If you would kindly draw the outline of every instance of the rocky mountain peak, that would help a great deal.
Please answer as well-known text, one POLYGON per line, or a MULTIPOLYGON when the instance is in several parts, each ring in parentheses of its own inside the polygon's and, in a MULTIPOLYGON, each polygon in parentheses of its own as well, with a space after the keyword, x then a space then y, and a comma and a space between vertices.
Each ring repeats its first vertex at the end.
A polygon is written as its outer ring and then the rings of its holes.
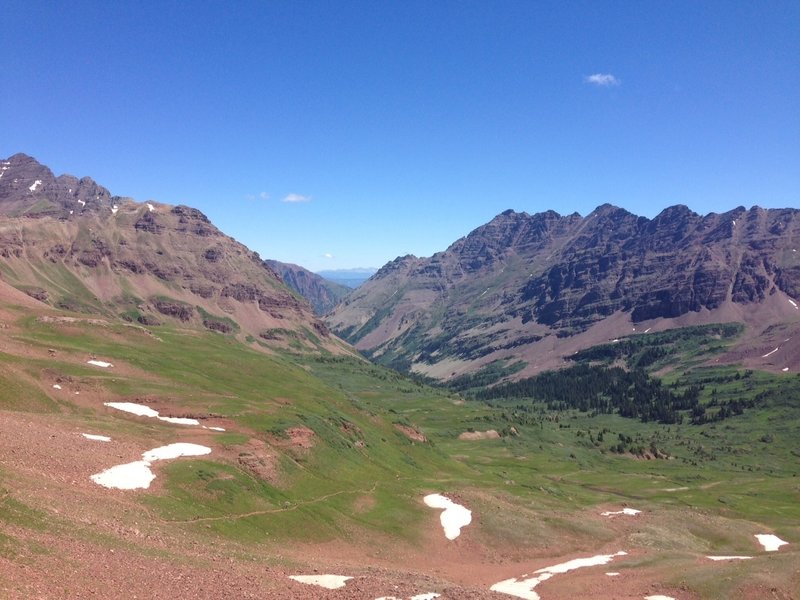
POLYGON ((764 313, 765 319, 800 318, 800 211, 793 209, 736 208, 724 213, 701 216, 682 205, 666 208, 652 220, 607 203, 583 217, 549 211, 533 214, 505 211, 432 257, 409 263, 400 258, 384 268, 385 282, 376 276, 330 315, 329 324, 363 350, 396 366, 439 377, 468 372, 487 361, 532 355, 540 342, 551 352, 560 344, 552 340, 581 338, 610 318, 625 326, 612 331, 621 336, 645 322, 683 318, 730 320, 733 315, 764 313))
POLYGON ((251 345, 260 343, 342 351, 344 347, 330 335, 324 324, 315 318, 309 305, 291 291, 259 256, 217 229, 202 211, 185 205, 173 206, 152 202, 139 203, 113 194, 89 177, 54 176, 51 170, 26 154, 19 154, 0 162, 0 259, 10 268, 0 271, 5 281, 52 307, 78 312, 93 312, 154 326, 170 318, 251 340, 251 345))

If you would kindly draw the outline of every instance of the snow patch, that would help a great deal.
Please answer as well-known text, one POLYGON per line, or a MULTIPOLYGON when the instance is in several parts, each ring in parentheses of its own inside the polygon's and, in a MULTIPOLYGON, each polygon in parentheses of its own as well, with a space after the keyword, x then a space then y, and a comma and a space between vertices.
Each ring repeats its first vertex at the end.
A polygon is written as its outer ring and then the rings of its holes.
POLYGON ((30 187, 29 185, 29 190, 32 192, 36 191, 37 187, 41 185, 42 184, 42 180, 36 180, 30 187))
POLYGON ((145 452, 142 456, 143 460, 133 462, 115 466, 91 476, 92 481, 104 487, 126 490, 149 488, 150 484, 156 477, 150 468, 154 461, 178 458, 184 456, 197 456, 209 454, 212 450, 207 447, 189 443, 175 443, 145 452))
POLYGON ((149 212, 151 212, 155 211, 155 207, 150 203, 145 204, 147 205, 149 212))
POLYGON ((51 386, 55 389, 60 390, 63 388, 58 384, 53 384, 53 386, 51 386))
POLYGON ((615 577, 620 575, 620 573, 618 572, 606 572, 605 575, 611 577, 615 577))
POLYGON ((798 304, 794 301, 795 300, 789 299, 789 303, 796 309, 798 309, 798 304))
POLYGON ((92 481, 104 487, 124 490, 141 489, 149 488, 150 483, 155 479, 155 474, 151 471, 149 462, 141 460, 112 467, 100 473, 91 476, 92 481))
POLYGON ((113 364, 110 363, 105 361, 95 360, 90 360, 86 363, 103 368, 113 367, 113 364))
POLYGON ((444 509, 440 516, 440 521, 447 539, 453 540, 459 536, 461 532, 461 528, 472 523, 471 511, 462 506, 439 494, 432 494, 425 496, 424 501, 427 506, 433 508, 444 509))
POLYGON ((158 412, 144 405, 127 402, 106 402, 104 405, 115 409, 134 414, 138 416, 153 417, 159 416, 158 412))
POLYGON ((156 448, 147 452, 143 453, 142 458, 148 462, 153 462, 157 460, 166 460, 173 459, 185 456, 197 456, 206 455, 211 453, 211 449, 205 446, 196 444, 179 442, 156 448))
POLYGON ((82 433, 82 436, 87 439, 95 441, 107 442, 111 442, 111 438, 107 436, 99 435, 92 434, 82 433))
POLYGON ((617 556, 625 556, 627 552, 621 551, 614 554, 575 559, 550 567, 545 567, 534 572, 540 576, 520 580, 513 578, 499 582, 491 586, 490 590, 529 600, 539 600, 540 596, 533 590, 538 584, 549 579, 557 574, 562 574, 575 569, 608 564, 617 556))
POLYGON ((642 512, 639 510, 627 507, 620 511, 610 511, 602 512, 600 516, 609 516, 622 515, 635 516, 642 512))
POLYGON ((115 215, 118 211, 118 207, 117 205, 113 205, 111 209, 112 213, 113 214, 115 215))
POLYGON ((198 419, 177 417, 161 417, 159 412, 147 406, 139 404, 126 402, 108 402, 103 405, 140 416, 148 417, 175 424, 186 425, 200 425, 198 419))
POLYGON ((730 555, 732 556, 707 556, 707 558, 713 561, 719 561, 740 560, 748 560, 754 558, 750 556, 736 556, 730 555))
POLYGON ((669 596, 663 595, 651 595, 645 597, 645 600, 677 600, 674 598, 669 596))
POLYGON ((781 546, 789 544, 787 542, 772 534, 755 534, 755 536, 767 552, 773 552, 778 551, 781 546))
POLYGON ((337 589, 345 586, 346 581, 353 578, 349 576, 329 575, 291 575, 289 578, 304 584, 320 586, 327 589, 337 589))
POLYGON ((651 329, 650 327, 648 328, 644 331, 644 333, 648 333, 651 329))
POLYGON ((788 367, 784 367, 782 370, 783 372, 787 372, 789 369, 788 367))
POLYGON ((78 202, 83 207, 85 206, 86 202, 83 200, 79 199, 78 202))
POLYGON ((199 421, 197 419, 189 418, 172 417, 168 417, 156 416, 159 420, 175 424, 186 425, 199 425, 199 421))
POLYGON ((202 426, 203 429, 206 429, 214 431, 222 432, 226 431, 225 428, 213 426, 209 427, 205 426, 202 426))
POLYGON ((779 347, 776 347, 775 349, 769 352, 762 356, 762 358, 765 358, 773 354, 779 350, 779 347))

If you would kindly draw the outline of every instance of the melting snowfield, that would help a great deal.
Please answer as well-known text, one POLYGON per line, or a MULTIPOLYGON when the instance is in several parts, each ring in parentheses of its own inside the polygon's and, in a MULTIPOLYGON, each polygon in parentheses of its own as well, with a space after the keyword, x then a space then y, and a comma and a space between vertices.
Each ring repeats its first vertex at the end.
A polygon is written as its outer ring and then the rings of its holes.
POLYGON ((295 575, 289 576, 289 578, 304 584, 319 586, 328 589, 337 589, 345 586, 346 582, 353 578, 349 576, 329 575, 295 575))
POLYGON ((92 365, 104 368, 113 367, 113 364, 110 363, 105 361, 95 360, 91 360, 87 361, 87 363, 92 365))
POLYGON ((773 552, 778 551, 781 546, 789 544, 787 542, 772 534, 755 534, 755 536, 766 552, 773 552))
POLYGON ((459 536, 461 532, 461 528, 471 523, 472 518, 471 511, 462 506, 439 494, 431 494, 424 497, 424 501, 427 506, 434 508, 443 509, 440 519, 445 535, 448 540, 453 540, 459 536))
POLYGON ((642 511, 635 509, 627 507, 620 511, 610 511, 602 512, 600 516, 610 516, 623 515, 634 516, 638 515, 642 511))
MULTIPOLYGON (((200 425, 198 419, 178 417, 166 417, 160 416, 159 412, 145 405, 127 402, 106 402, 104 405, 115 409, 134 414, 138 416, 148 417, 175 424, 186 425, 200 425)), ((218 431, 225 431, 221 428, 208 428, 218 431)))
POLYGON ((536 586, 557 574, 562 574, 576 569, 607 564, 616 557, 627 555, 623 550, 614 554, 574 559, 570 561, 535 571, 540 576, 527 578, 525 574, 522 579, 513 578, 499 582, 491 586, 490 590, 528 600, 540 600, 540 596, 533 590, 536 586))
POLYGON ((175 443, 167 446, 159 447, 143 453, 142 460, 115 466, 90 477, 94 482, 105 487, 126 490, 149 488, 150 484, 156 477, 150 468, 153 462, 157 460, 165 460, 178 458, 184 456, 199 456, 211 453, 211 449, 197 444, 187 443, 175 443))
POLYGON ((99 435, 94 434, 82 433, 82 436, 87 439, 95 441, 110 442, 111 438, 107 436, 99 435))
POLYGON ((707 556, 707 558, 713 561, 719 561, 740 560, 748 560, 754 558, 750 556, 707 556))

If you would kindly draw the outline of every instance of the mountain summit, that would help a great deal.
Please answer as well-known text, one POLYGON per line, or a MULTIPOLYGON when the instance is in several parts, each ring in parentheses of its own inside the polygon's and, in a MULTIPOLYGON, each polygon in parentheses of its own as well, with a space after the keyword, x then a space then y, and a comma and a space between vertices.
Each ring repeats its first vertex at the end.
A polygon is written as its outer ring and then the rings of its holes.
POLYGON ((562 216, 552 210, 532 215, 507 210, 431 258, 401 257, 388 264, 349 297, 329 316, 328 325, 362 351, 385 364, 442 379, 473 373, 496 362, 516 364, 522 375, 560 365, 563 357, 581 348, 639 331, 714 321, 742 321, 765 325, 798 318, 797 300, 800 294, 800 210, 739 207, 723 214, 698 215, 683 205, 669 207, 651 220, 606 203, 584 218, 577 214, 562 216))
POLYGON ((147 325, 178 321, 238 336, 254 345, 283 346, 299 349, 345 351, 343 346, 313 314, 309 305, 285 286, 273 270, 255 253, 218 230, 201 211, 187 206, 173 206, 152 202, 141 203, 114 195, 88 177, 55 176, 50 169, 25 154, 18 154, 0 162, 0 279, 41 302, 61 309, 117 317, 147 325))

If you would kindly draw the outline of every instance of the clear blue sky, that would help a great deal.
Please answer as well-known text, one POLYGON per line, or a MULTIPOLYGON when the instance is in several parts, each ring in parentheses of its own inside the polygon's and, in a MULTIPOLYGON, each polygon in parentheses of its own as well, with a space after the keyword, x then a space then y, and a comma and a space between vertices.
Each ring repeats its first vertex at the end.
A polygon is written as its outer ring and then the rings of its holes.
POLYGON ((606 201, 651 218, 666 206, 682 202, 699 213, 726 211, 737 206, 800 206, 800 2, 510 1, 384 1, 332 0, 271 2, 71 1, 6 0, 0 7, 0 157, 21 151, 32 155, 59 174, 90 175, 115 194, 199 207, 223 230, 267 257, 318 269, 381 265, 401 254, 431 255, 506 209, 585 214, 606 201))

